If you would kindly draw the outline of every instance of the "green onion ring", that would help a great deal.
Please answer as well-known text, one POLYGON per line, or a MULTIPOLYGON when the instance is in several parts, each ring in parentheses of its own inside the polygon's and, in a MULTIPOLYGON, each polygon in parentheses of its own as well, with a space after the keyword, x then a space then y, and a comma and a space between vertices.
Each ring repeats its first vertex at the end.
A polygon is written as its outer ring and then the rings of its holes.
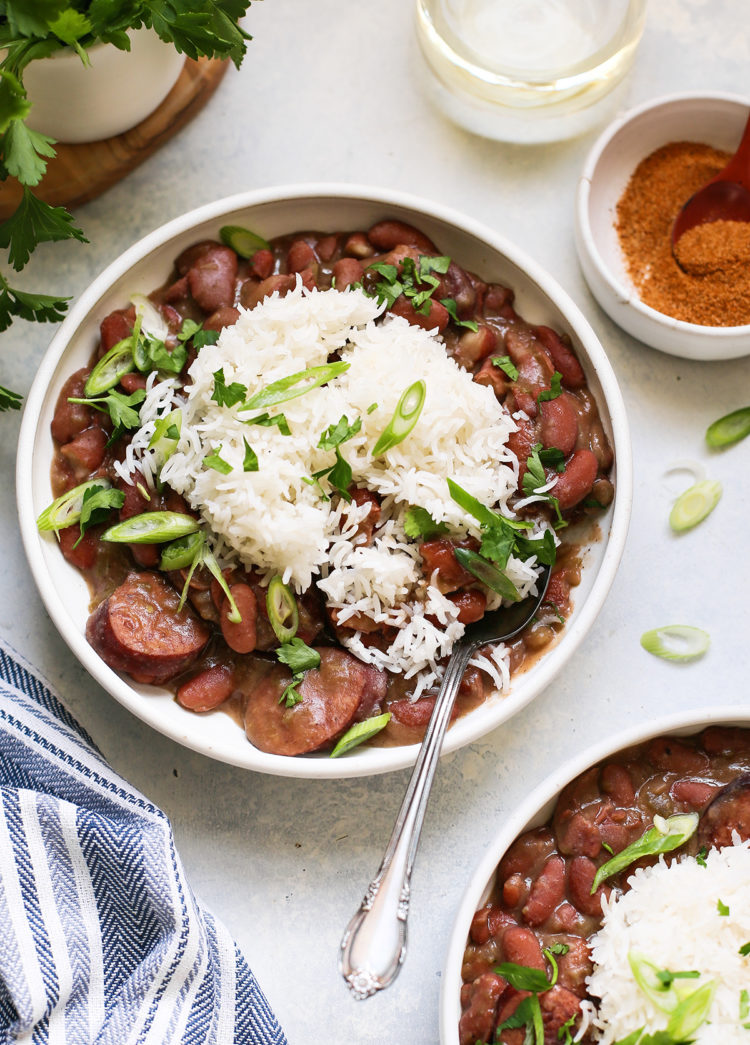
POLYGON ((673 532, 680 533, 693 528, 710 514, 719 502, 722 494, 722 487, 720 482, 716 480, 703 480, 696 483, 683 492, 676 500, 670 513, 669 522, 673 532))
POLYGON ((643 649, 652 654, 667 660, 678 662, 684 662, 696 659, 706 653, 710 645, 710 637, 707 632, 697 627, 686 625, 669 625, 647 631, 641 636, 640 643, 643 649))
POLYGON ((419 379, 406 389, 400 398, 393 416, 375 444, 372 453, 372 457, 378 457, 400 443, 408 436, 415 426, 423 409, 426 395, 426 385, 423 379, 419 379))
POLYGON ((199 529, 199 522, 188 514, 165 511, 143 513, 124 520, 111 527, 101 535, 101 540, 117 543, 152 544, 165 543, 195 532, 199 529))
POLYGON ((711 424, 706 431, 705 438, 708 445, 713 448, 718 449, 732 445, 750 435, 750 407, 745 407, 734 411, 724 416, 711 424))
POLYGON ((279 642, 283 644, 289 642, 296 634, 299 621, 298 607, 294 594, 288 585, 284 584, 281 577, 277 575, 272 578, 267 589, 266 600, 266 605, 269 621, 279 642))

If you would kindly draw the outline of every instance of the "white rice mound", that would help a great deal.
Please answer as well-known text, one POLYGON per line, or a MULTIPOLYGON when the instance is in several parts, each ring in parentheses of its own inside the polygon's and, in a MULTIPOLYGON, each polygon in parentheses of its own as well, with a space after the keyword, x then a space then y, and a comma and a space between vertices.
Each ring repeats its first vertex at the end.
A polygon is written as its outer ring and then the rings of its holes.
POLYGON ((705 868, 690 856, 666 864, 663 856, 655 866, 636 870, 628 880, 629 890, 603 901, 604 921, 601 930, 590 940, 595 969, 588 981, 589 992, 601 1000, 591 1020, 603 1045, 608 1045, 643 1027, 648 1034, 666 1028, 668 1015, 656 1007, 635 981, 628 960, 628 952, 639 954, 660 969, 675 971, 699 970, 700 978, 674 981, 688 992, 714 979, 716 988, 707 1019, 693 1035, 696 1045, 745 1045, 750 1039, 750 1031, 743 1026, 750 1018, 740 1019, 741 991, 750 989, 750 956, 740 956, 739 949, 750 941, 750 842, 741 843, 735 835, 735 845, 708 851, 705 868), (729 909, 729 916, 719 915, 718 900, 729 909))
MULTIPOLYGON (((182 391, 159 386, 150 391, 141 413, 147 424, 134 438, 122 468, 126 475, 138 467, 150 485, 159 466, 146 447, 157 418, 178 405, 183 409, 179 448, 161 469, 161 479, 180 492, 217 535, 216 553, 225 561, 257 567, 267 579, 278 573, 300 593, 316 582, 341 622, 357 613, 400 629, 388 650, 374 649, 355 631, 343 641, 360 659, 410 676, 421 673, 413 698, 441 677, 439 663, 464 631, 455 607, 421 571, 417 544, 404 535, 404 514, 410 505, 423 507, 455 535, 479 534, 478 524, 451 499, 446 480, 449 476, 483 503, 512 516, 507 502, 517 488, 518 462, 506 445, 515 423, 490 388, 478 384, 447 355, 441 338, 390 314, 376 324, 383 307, 359 290, 306 290, 298 279, 296 288, 283 297, 273 294, 222 331, 216 345, 202 347, 189 372, 192 384, 182 391), (248 389, 248 398, 275 381, 326 363, 333 352, 351 367, 329 383, 266 411, 284 414, 292 433, 285 437, 277 428, 244 423, 265 411, 222 406, 213 401, 215 371, 223 369, 226 386, 236 381, 248 389), (309 477, 335 463, 335 453, 317 448, 322 432, 345 416, 350 424, 361 419, 361 430, 341 445, 340 452, 352 468, 354 484, 374 491, 382 498, 381 517, 371 545, 366 546, 356 527, 371 509, 324 497, 309 477), (426 383, 426 399, 417 424, 400 444, 373 460, 372 448, 392 417, 402 393, 421 377, 426 383), (227 475, 204 465, 204 458, 215 451, 233 468, 227 475), (259 471, 243 472, 246 441, 257 455, 259 471)), ((535 590, 537 562, 510 559, 506 572, 523 596, 535 590)), ((501 649, 492 662, 482 661, 496 685, 507 685, 507 662, 501 649)))

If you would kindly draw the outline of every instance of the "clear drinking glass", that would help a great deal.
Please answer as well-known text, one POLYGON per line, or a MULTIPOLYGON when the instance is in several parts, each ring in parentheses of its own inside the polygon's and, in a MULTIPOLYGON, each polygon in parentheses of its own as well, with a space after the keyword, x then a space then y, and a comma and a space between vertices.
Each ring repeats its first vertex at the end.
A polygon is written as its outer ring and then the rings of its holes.
POLYGON ((488 137, 517 142, 543 142, 575 136, 586 131, 615 112, 619 99, 617 90, 632 63, 645 21, 646 0, 416 0, 417 36, 429 75, 425 81, 428 93, 447 116, 473 132, 488 137))

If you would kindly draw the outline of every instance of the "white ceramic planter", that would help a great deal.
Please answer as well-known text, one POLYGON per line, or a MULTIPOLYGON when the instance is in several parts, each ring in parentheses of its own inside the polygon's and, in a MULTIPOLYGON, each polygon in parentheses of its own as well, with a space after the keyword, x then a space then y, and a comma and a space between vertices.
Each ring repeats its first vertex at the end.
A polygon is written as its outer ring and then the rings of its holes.
POLYGON ((122 51, 109 44, 96 44, 89 52, 91 66, 85 66, 78 55, 70 49, 61 50, 48 58, 30 63, 24 73, 24 82, 32 107, 27 123, 31 128, 64 143, 79 143, 100 140, 122 133, 142 121, 158 107, 177 81, 186 58, 149 29, 130 32, 131 51, 122 51))

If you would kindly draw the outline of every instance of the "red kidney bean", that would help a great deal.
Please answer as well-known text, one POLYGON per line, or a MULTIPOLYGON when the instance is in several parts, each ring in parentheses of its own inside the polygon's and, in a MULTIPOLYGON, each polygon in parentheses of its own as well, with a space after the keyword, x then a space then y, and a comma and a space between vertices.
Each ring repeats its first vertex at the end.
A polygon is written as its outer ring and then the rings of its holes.
MULTIPOLYGON (((406 699, 395 700, 389 703, 388 708, 396 721, 405 726, 423 728, 428 724, 434 708, 435 696, 425 696, 413 701, 406 699)), ((456 717, 458 710, 455 704, 451 714, 451 722, 456 717)))
POLYGON ((185 302, 189 297, 190 293, 187 276, 184 275, 174 282, 164 293, 164 301, 169 304, 185 302))
MULTIPOLYGON (((428 577, 437 571, 437 580, 438 586, 443 593, 449 592, 473 582, 475 577, 461 566, 455 556, 455 545, 448 538, 437 538, 422 543, 419 549, 423 562, 423 570, 428 577)), ((458 543, 474 548, 478 544, 475 540, 472 545, 467 541, 458 543)))
POLYGON ((556 607, 562 616, 566 616, 570 608, 570 586, 562 570, 558 570, 552 573, 545 596, 545 602, 551 603, 556 607))
POLYGON ((516 924, 512 916, 498 907, 492 907, 488 916, 488 925, 492 938, 500 937, 509 926, 516 924))
POLYGON ((264 280, 272 274, 274 265, 274 258, 272 252, 266 249, 261 249, 255 252, 250 262, 250 270, 252 274, 260 280, 264 280))
MULTIPOLYGON (((495 351, 498 341, 497 332, 485 324, 481 324, 476 331, 469 330, 461 335, 455 348, 453 354, 457 362, 466 369, 472 369, 474 365, 495 351)), ((505 375, 498 368, 492 367, 504 377, 505 375)))
POLYGON ((580 1011, 580 1000, 577 995, 558 984, 541 994, 539 998, 543 1018, 545 1034, 545 1041, 557 1042, 559 1029, 580 1011))
POLYGON ((155 492, 152 492, 150 501, 144 494, 149 492, 142 474, 136 470, 132 475, 132 484, 118 478, 117 486, 123 493, 125 497, 123 504, 119 510, 119 517, 121 521, 145 512, 157 510, 155 503, 155 492))
POLYGON ((537 440, 536 432, 533 422, 519 418, 515 420, 516 430, 510 433, 507 442, 508 449, 518 459, 519 465, 518 490, 522 492, 522 482, 527 469, 527 461, 537 440))
POLYGON ((336 289, 341 290, 345 289, 354 283, 358 283, 362 277, 362 265, 360 261, 355 258, 347 257, 342 257, 334 263, 332 271, 336 289))
POLYGON ((235 689, 233 668, 228 664, 216 664, 205 669, 185 682, 177 689, 176 700, 184 707, 195 712, 205 712, 217 708, 231 696, 235 689))
POLYGON ((738 753, 745 753, 750 751, 750 732, 741 732, 732 727, 710 726, 701 734, 701 742, 708 755, 738 753))
POLYGON ((488 905, 476 911, 472 919, 469 936, 475 944, 480 945, 485 944, 490 938, 492 934, 489 929, 488 917, 493 905, 488 905))
POLYGON ((353 502, 360 508, 366 504, 370 505, 369 513, 358 523, 357 534, 362 536, 366 539, 361 543, 368 545, 372 544, 373 532, 380 518, 381 512, 381 506, 380 499, 377 494, 365 488, 352 487, 348 490, 353 502))
POLYGON ((578 450, 566 461, 565 470, 560 476, 550 493, 557 498, 561 511, 569 510, 579 503, 590 493, 598 471, 598 463, 594 454, 588 450, 578 450))
POLYGON ((89 530, 81 537, 79 526, 74 525, 59 531, 58 537, 61 551, 65 559, 74 566, 82 570, 89 570, 96 564, 99 542, 100 530, 89 530))
POLYGON ((570 863, 568 870, 568 892, 571 903, 582 913, 593 916, 601 916, 601 903, 604 896, 608 896, 611 889, 604 883, 599 886, 592 896, 591 891, 597 868, 593 861, 586 856, 576 855, 570 863))
POLYGON ((146 388, 147 381, 145 374, 135 373, 127 373, 120 379, 120 384, 124 391, 129 395, 135 392, 146 388))
POLYGON ((506 961, 532 968, 545 970, 545 964, 540 943, 535 933, 529 929, 519 926, 509 926, 503 936, 503 948, 506 961))
POLYGON ((367 235, 370 243, 380 250, 385 251, 392 250, 398 246, 405 245, 413 247, 424 254, 437 255, 437 249, 430 239, 417 229, 405 223, 394 220, 386 220, 377 223, 370 228, 367 235))
POLYGON ((492 388, 498 400, 502 401, 504 398, 509 386, 509 380, 506 374, 492 362, 492 357, 484 360, 479 369, 474 375, 473 379, 475 382, 492 388))
POLYGON ((368 239, 364 232, 356 232, 348 236, 343 249, 343 254, 357 258, 361 260, 372 258, 376 252, 374 246, 368 239))
POLYGON ((565 936, 562 941, 568 949, 565 954, 559 955, 557 959, 559 974, 558 982, 561 986, 566 987, 575 993, 583 995, 585 991, 585 980, 592 972, 593 964, 587 942, 581 936, 571 934, 565 936))
POLYGON ((598 855, 601 850, 601 837, 598 828, 580 811, 568 811, 567 814, 563 813, 557 820, 558 847, 563 854, 580 853, 593 857, 598 855))
POLYGON ((514 291, 499 284, 491 283, 486 286, 483 298, 483 308, 486 315, 500 316, 504 318, 515 318, 515 312, 513 308, 514 296, 514 291))
POLYGON ((96 423, 96 411, 86 405, 68 402, 69 398, 85 398, 84 387, 91 368, 82 368, 73 373, 64 383, 59 394, 51 424, 51 433, 54 439, 61 443, 66 443, 70 441, 76 436, 96 423))
POLYGON ((282 297, 296 286, 296 276, 292 274, 276 274, 264 279, 259 283, 252 279, 244 282, 240 290, 240 304, 250 310, 267 297, 277 293, 282 297))
POLYGON ((562 382, 566 387, 575 389, 585 386, 585 377, 582 367, 572 350, 553 329, 545 326, 536 327, 536 334, 547 352, 556 370, 561 374, 562 382))
POLYGON ((525 833, 513 842, 500 863, 498 873, 500 881, 515 873, 526 876, 533 875, 535 867, 540 867, 553 852, 555 845, 555 839, 549 827, 543 827, 525 833))
POLYGON ((706 754, 674 738, 660 737, 651 741, 648 747, 648 758, 652 765, 662 770, 675 772, 679 774, 699 774, 707 769, 709 763, 706 754))
POLYGON ((158 545, 146 544, 130 544, 128 547, 135 562, 140 566, 147 569, 156 569, 160 561, 160 551, 158 545))
POLYGON ((503 882, 502 889, 502 895, 503 903, 509 907, 514 908, 525 903, 529 890, 526 879, 524 876, 516 872, 512 874, 503 882))
POLYGON ((321 238, 316 245, 316 252, 321 261, 330 262, 337 251, 339 238, 337 235, 329 235, 321 238))
POLYGON ((203 323, 203 328, 206 330, 219 331, 228 326, 233 326, 238 320, 241 312, 233 306, 224 306, 213 312, 203 323))
POLYGON ((701 809, 709 803, 719 790, 719 785, 711 784, 698 780, 684 779, 675 781, 670 788, 670 795, 675 802, 686 805, 694 810, 701 809))
POLYGON ((220 625, 223 636, 228 646, 237 653, 245 654, 250 653, 256 648, 256 633, 257 603, 255 594, 249 585, 243 583, 231 584, 229 589, 242 619, 237 623, 228 618, 232 610, 229 600, 225 596, 220 613, 220 625))
POLYGON ((201 258, 206 254, 214 250, 219 244, 214 240, 202 240, 186 248, 177 258, 175 262, 175 266, 180 276, 186 275, 189 269, 201 258))
MULTIPOLYGON (((524 999, 530 996, 530 991, 519 991, 509 987, 500 1001, 497 1019, 498 1026, 510 1018, 524 999)), ((524 1028, 504 1029, 496 1039, 501 1045, 523 1045, 526 1037, 524 1028)))
POLYGON ((107 442, 107 435, 101 428, 97 426, 85 430, 60 448, 60 452, 72 466, 78 478, 82 481, 92 472, 99 468, 103 461, 107 442))
POLYGON ((508 986, 506 981, 493 972, 486 972, 473 981, 459 1024, 459 1037, 460 1045, 474 1045, 478 1041, 488 1040, 493 1030, 498 1001, 508 986))
POLYGON ((437 329, 439 334, 447 327, 450 317, 446 308, 439 302, 431 299, 428 315, 418 311, 409 299, 401 296, 394 303, 388 311, 405 319, 411 324, 429 331, 437 329))
POLYGON ((470 589, 446 596, 458 610, 458 621, 466 625, 481 619, 484 615, 486 608, 486 597, 483 592, 476 589, 470 589))
POLYGON ((565 861, 559 856, 553 856, 548 859, 539 875, 532 884, 527 901, 523 909, 522 914, 527 924, 534 926, 538 926, 544 923, 560 902, 564 899, 566 876, 565 861))
POLYGON ((750 773, 745 772, 725 786, 721 788, 701 815, 697 838, 699 846, 723 848, 732 845, 735 833, 743 843, 750 838, 750 773))
POLYGON ((289 248, 287 256, 287 271, 291 273, 301 272, 305 269, 315 267, 317 270, 318 259, 313 248, 307 241, 300 239, 293 242, 289 248))
POLYGON ((572 404, 572 397, 567 393, 563 392, 560 396, 552 400, 541 403, 540 411, 541 417, 541 440, 544 448, 558 448, 566 458, 575 448, 578 435, 578 419, 575 408, 572 404))
POLYGON ((450 298, 455 302, 457 315, 464 320, 473 315, 476 301, 476 292, 473 284, 468 274, 459 266, 451 260, 448 270, 440 279, 440 283, 434 294, 437 299, 450 298))
POLYGON ((190 268, 187 274, 189 289, 194 300, 205 312, 212 313, 221 308, 233 305, 238 263, 237 255, 230 248, 215 244, 212 249, 203 253, 190 268))
POLYGON ((126 309, 115 310, 103 319, 100 325, 100 344, 99 353, 101 357, 119 342, 131 335, 135 317, 135 308, 132 306, 126 309))
POLYGON ((600 774, 600 784, 604 793, 610 796, 617 806, 632 806, 635 800, 635 791, 631 775, 627 768, 617 763, 608 763, 602 767, 600 774))

